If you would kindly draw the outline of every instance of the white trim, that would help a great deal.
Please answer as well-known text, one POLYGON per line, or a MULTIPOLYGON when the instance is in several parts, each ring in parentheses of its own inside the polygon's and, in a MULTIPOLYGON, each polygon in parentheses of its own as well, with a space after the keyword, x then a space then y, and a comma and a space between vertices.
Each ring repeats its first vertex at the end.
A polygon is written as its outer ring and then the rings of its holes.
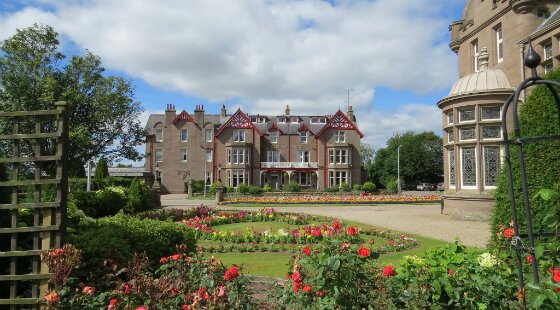
POLYGON ((485 124, 480 126, 480 140, 485 141, 497 141, 502 139, 503 137, 502 128, 501 124, 485 124), (500 136, 496 138, 485 138, 483 132, 484 134, 484 127, 497 127, 499 128, 500 136))
POLYGON ((158 142, 162 142, 163 140, 163 129, 161 128, 156 128, 155 131, 155 141, 158 142), (160 134, 161 135, 158 140, 158 135, 160 134))
POLYGON ((212 129, 205 129, 205 141, 208 142, 212 142, 213 140, 213 134, 212 129), (208 137, 207 133, 210 132, 210 139, 208 139, 208 137))
POLYGON ((478 41, 474 41, 472 44, 473 49, 474 65, 474 72, 479 72, 480 68, 479 67, 479 59, 478 61, 479 54, 479 50, 478 41))
POLYGON ((271 144, 277 144, 278 138, 278 132, 276 131, 271 131, 273 132, 269 132, 269 139, 271 144), (272 138, 274 135, 274 141, 272 138))
POLYGON ((497 62, 499 63, 503 62, 504 58, 504 50, 503 45, 504 47, 503 40, 503 29, 500 24, 500 26, 495 29, 496 37, 496 50, 497 62), (500 52, 502 55, 501 59, 500 57, 500 52))
POLYGON ((470 147, 461 147, 460 150, 460 156, 459 160, 460 166, 459 164, 460 169, 461 181, 461 188, 464 189, 478 189, 478 165, 479 167, 478 160, 478 156, 477 147, 471 146, 473 147, 468 146, 470 147), (463 168, 463 150, 466 149, 474 149, 475 165, 474 169, 475 173, 475 185, 464 185, 463 168))
POLYGON ((458 110, 458 123, 462 124, 463 123, 472 123, 476 122, 476 109, 473 105, 472 107, 463 108, 458 110), (470 120, 461 120, 461 112, 465 111, 468 110, 473 110, 474 119, 470 120))
POLYGON ((457 168, 455 152, 455 148, 450 148, 452 149, 446 149, 448 154, 447 153, 448 161, 448 174, 447 172, 448 178, 448 186, 450 189, 454 189, 456 188, 457 180, 457 168), (454 165, 454 184, 451 184, 451 178, 450 174, 451 168, 451 156, 453 153, 454 161, 453 159, 454 165))
POLYGON ((501 106, 491 105, 488 105, 484 106, 480 106, 479 111, 479 116, 481 121, 488 121, 497 120, 501 120, 502 111, 502 107, 501 106), (497 118, 483 118, 483 113, 482 111, 486 108, 499 108, 499 114, 497 118))
POLYGON ((186 129, 181 129, 180 132, 180 142, 188 142, 188 130, 186 129), (185 132, 185 139, 183 139, 183 132, 185 132))
POLYGON ((163 160, 163 149, 155 149, 154 156, 156 162, 162 162, 163 160), (160 154, 159 159, 158 158, 158 150, 160 154))
POLYGON ((187 149, 180 149, 180 161, 183 162, 187 162, 188 160, 188 154, 187 149))
POLYGON ((503 148, 499 145, 492 144, 490 145, 483 145, 482 148, 482 160, 483 164, 482 167, 483 183, 483 187, 486 189, 496 189, 498 185, 491 186, 487 186, 486 183, 486 172, 485 168, 486 162, 484 156, 484 149, 487 147, 498 147, 499 149, 499 161, 500 159, 498 170, 500 170, 504 162, 504 152, 503 148))
POLYGON ((476 126, 467 126, 463 127, 459 127, 459 137, 458 141, 472 141, 476 140, 476 136, 477 134, 476 130, 476 126), (474 137, 469 139, 464 139, 462 135, 462 130, 464 129, 473 129, 474 133, 474 137))

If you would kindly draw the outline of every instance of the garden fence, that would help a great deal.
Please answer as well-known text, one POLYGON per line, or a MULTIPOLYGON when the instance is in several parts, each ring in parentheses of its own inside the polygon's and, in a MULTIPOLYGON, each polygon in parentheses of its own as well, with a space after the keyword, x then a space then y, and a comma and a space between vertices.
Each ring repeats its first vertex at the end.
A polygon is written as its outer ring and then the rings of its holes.
POLYGON ((68 125, 67 106, 65 102, 57 102, 55 110, 47 110, 0 112, 0 162, 6 173, 4 180, 0 179, 0 235, 0 308, 19 309, 38 309, 42 297, 48 291, 48 282, 51 276, 47 267, 41 264, 40 256, 41 252, 60 246, 65 242, 66 207, 67 197, 67 164, 68 125))

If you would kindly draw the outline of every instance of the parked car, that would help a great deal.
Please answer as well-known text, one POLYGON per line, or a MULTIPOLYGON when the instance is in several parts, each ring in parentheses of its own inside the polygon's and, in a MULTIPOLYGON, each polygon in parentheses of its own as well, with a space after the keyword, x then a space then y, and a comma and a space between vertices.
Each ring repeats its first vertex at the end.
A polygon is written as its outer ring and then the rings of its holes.
POLYGON ((416 188, 416 190, 421 191, 427 191, 434 190, 434 188, 433 184, 427 183, 420 183, 416 188))
POLYGON ((441 183, 441 182, 437 184, 437 191, 443 191, 444 189, 444 183, 441 183))

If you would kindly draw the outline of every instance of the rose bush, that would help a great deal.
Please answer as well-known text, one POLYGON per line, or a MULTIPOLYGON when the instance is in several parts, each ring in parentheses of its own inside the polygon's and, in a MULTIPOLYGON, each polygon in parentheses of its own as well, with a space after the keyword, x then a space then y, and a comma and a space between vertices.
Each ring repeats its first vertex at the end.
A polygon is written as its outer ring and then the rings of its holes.
MULTIPOLYGON (((220 204, 235 204, 239 203, 248 204, 334 204, 370 204, 413 203, 436 202, 441 201, 441 197, 437 195, 416 196, 396 195, 303 195, 299 196, 274 196, 262 197, 244 196, 228 198, 220 204)), ((338 187, 335 188, 338 192, 338 187)))

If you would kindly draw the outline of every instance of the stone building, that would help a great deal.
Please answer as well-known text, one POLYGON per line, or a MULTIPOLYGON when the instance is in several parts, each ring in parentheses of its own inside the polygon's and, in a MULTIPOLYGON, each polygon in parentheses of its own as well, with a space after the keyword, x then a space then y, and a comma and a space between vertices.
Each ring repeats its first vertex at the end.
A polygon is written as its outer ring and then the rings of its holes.
MULTIPOLYGON (((459 80, 455 83, 447 96, 438 102, 438 106, 442 111, 444 150, 444 208, 447 212, 478 213, 488 213, 494 204, 493 191, 496 187, 497 176, 503 162, 503 153, 501 121, 502 117, 502 107, 517 85, 531 73, 523 65, 523 59, 529 40, 544 60, 537 71, 542 76, 560 63, 560 11, 557 5, 535 0, 467 0, 465 6, 462 19, 450 24, 451 39, 450 48, 458 55, 459 80)), ((505 115, 511 120, 512 115, 505 115)))
POLYGON ((172 193, 184 192, 184 183, 190 180, 206 180, 208 185, 220 179, 224 185, 235 187, 242 183, 261 187, 268 183, 273 189, 280 189, 286 184, 293 181, 297 182, 301 188, 321 189, 346 183, 351 185, 360 183, 360 140, 363 136, 357 126, 351 106, 346 114, 339 110, 333 115, 322 115, 304 116, 291 114, 288 105, 283 115, 248 115, 239 109, 230 116, 223 105, 219 115, 205 114, 203 106, 197 105, 192 115, 185 111, 177 112, 174 105, 168 105, 165 114, 151 114, 147 122, 146 169, 159 177, 164 191, 172 193))

